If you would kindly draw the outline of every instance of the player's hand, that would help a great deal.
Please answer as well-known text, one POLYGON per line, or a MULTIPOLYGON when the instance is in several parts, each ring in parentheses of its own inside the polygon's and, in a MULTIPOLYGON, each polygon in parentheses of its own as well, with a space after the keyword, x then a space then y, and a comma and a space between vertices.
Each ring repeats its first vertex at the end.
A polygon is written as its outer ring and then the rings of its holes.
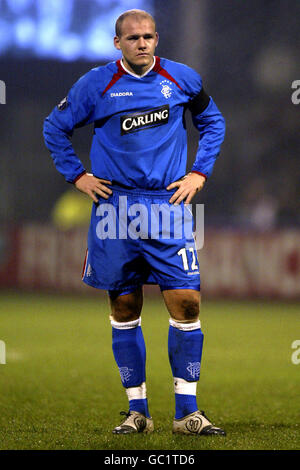
POLYGON ((112 190, 105 185, 112 185, 112 182, 107 180, 94 177, 91 173, 85 173, 76 181, 75 186, 78 190, 88 195, 95 203, 99 203, 97 195, 107 200, 112 193, 112 190))
POLYGON ((203 187, 206 180, 205 177, 196 173, 189 173, 179 180, 172 183, 165 189, 170 190, 174 188, 178 188, 176 192, 172 196, 169 201, 175 205, 180 204, 184 199, 185 204, 189 204, 192 200, 196 193, 200 191, 203 187))

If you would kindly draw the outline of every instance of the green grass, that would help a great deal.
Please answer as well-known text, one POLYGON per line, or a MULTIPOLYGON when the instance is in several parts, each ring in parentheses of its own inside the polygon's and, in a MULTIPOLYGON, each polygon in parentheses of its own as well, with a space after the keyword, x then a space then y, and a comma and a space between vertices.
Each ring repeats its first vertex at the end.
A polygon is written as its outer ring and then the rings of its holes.
POLYGON ((267 302, 223 302, 205 301, 202 306, 201 321, 205 336, 201 377, 198 389, 198 404, 213 421, 227 430, 227 437, 173 436, 171 429, 174 410, 173 384, 167 353, 168 315, 161 299, 146 294, 142 323, 147 349, 147 386, 150 411, 154 419, 156 429, 152 435, 115 436, 110 431, 120 421, 119 412, 128 408, 127 401, 113 358, 111 346, 111 329, 108 318, 109 308, 105 297, 81 297, 2 293, 0 297, 0 339, 6 342, 7 363, 0 366, 0 449, 95 449, 120 450, 124 449, 177 450, 224 449, 229 450, 300 449, 299 405, 300 367, 291 362, 291 343, 300 337, 300 304, 267 302))

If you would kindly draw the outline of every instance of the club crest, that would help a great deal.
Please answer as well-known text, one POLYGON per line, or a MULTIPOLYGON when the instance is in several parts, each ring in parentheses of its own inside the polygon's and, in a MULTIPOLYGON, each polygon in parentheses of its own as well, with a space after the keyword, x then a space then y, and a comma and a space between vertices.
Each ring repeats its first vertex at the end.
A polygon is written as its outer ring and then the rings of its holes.
POLYGON ((127 367, 119 367, 120 377, 121 375, 121 381, 124 383, 128 382, 128 381, 132 374, 130 373, 134 370, 127 367))
POLYGON ((173 91, 171 87, 173 83, 168 80, 163 80, 160 84, 162 88, 161 87, 161 92, 164 96, 167 99, 171 97, 173 91))
POLYGON ((190 374, 190 375, 192 378, 197 380, 199 378, 200 374, 200 362, 189 362, 187 369, 190 374))

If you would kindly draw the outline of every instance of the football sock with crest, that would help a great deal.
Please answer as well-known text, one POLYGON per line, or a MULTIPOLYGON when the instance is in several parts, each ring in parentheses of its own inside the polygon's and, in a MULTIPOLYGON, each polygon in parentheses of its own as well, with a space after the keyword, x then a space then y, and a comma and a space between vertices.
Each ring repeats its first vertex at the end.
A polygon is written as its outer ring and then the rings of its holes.
POLYGON ((150 417, 148 407, 148 403, 146 393, 146 374, 145 370, 146 360, 146 351, 144 339, 141 327, 141 318, 128 322, 115 322, 111 316, 112 334, 112 347, 115 360, 119 369, 122 384, 125 389, 129 402, 129 411, 137 411, 143 414, 147 417, 150 417))
POLYGON ((169 322, 168 351, 170 363, 174 380, 175 404, 175 419, 179 419, 198 410, 196 395, 197 383, 199 381, 203 342, 203 335, 201 328, 200 321, 192 323, 185 323, 176 321, 170 318, 169 322))

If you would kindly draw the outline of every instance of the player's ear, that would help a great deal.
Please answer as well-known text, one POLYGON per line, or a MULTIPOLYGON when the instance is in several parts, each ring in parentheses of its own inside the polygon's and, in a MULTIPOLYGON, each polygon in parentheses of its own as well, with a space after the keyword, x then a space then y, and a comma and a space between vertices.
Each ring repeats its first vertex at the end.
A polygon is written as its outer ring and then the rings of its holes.
POLYGON ((114 39, 114 45, 116 49, 121 50, 120 44, 120 40, 118 36, 115 36, 114 39))
POLYGON ((157 47, 159 40, 159 36, 158 32, 155 33, 156 41, 156 46, 154 47, 157 47))

